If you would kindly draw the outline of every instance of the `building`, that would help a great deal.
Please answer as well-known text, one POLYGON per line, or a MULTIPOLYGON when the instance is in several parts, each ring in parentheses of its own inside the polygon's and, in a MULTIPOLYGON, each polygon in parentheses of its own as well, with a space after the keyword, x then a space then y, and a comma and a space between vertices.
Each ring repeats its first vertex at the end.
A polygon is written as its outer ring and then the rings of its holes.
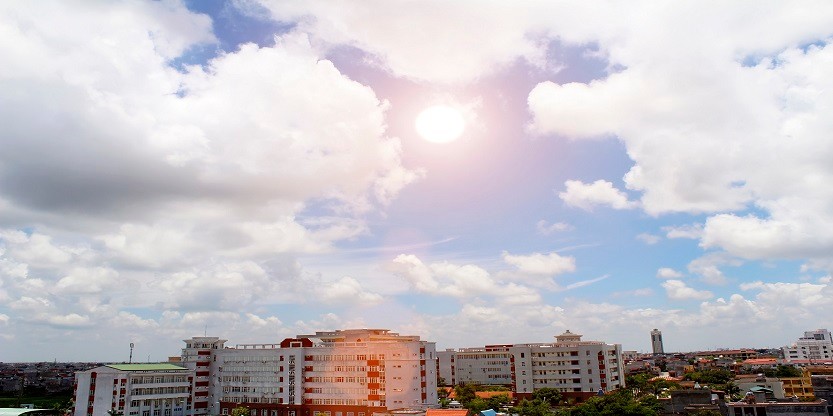
POLYGON ((830 331, 826 329, 818 329, 814 331, 805 331, 803 337, 799 338, 795 344, 783 347, 783 352, 785 361, 790 362, 809 360, 817 360, 830 361, 833 357, 833 342, 830 331))
POLYGON ((244 406, 250 408, 253 416, 369 416, 397 409, 424 408, 437 403, 436 380, 436 353, 434 343, 421 340, 418 336, 403 336, 385 329, 353 329, 322 332, 285 339, 279 343, 226 346, 225 341, 215 337, 196 337, 185 341, 181 363, 195 369, 195 414, 230 414, 233 407, 244 406))
POLYGON ((652 348, 653 354, 664 354, 664 349, 662 335, 661 331, 655 328, 651 332, 651 338, 652 348))
POLYGON ((760 416, 775 415, 796 416, 805 415, 824 416, 828 415, 827 406, 826 402, 822 400, 807 402, 773 402, 759 401, 727 403, 728 411, 728 416, 760 416))
POLYGON ((594 341, 581 341, 581 335, 571 333, 568 329, 551 343, 496 345, 474 348, 450 349, 438 353, 439 376, 448 384, 473 383, 491 385, 507 385, 520 398, 529 397, 535 390, 547 387, 570 393, 608 391, 624 386, 624 374, 621 345, 594 341))
POLYGON ((219 369, 218 358, 219 352, 223 350, 226 341, 215 337, 195 337, 189 340, 184 340, 186 346, 183 350, 177 364, 190 369, 194 372, 194 382, 193 415, 201 415, 216 414, 216 412, 210 412, 212 407, 219 399, 219 385, 211 376, 218 373, 219 369))
POLYGON ((96 416, 105 415, 111 410, 127 416, 186 416, 192 414, 194 372, 190 369, 167 363, 158 364, 111 364, 76 373, 74 416, 96 416))
POLYGON ((812 400, 816 398, 812 382, 811 373, 806 368, 802 368, 801 371, 802 375, 798 377, 782 377, 779 379, 783 382, 784 393, 786 398, 794 397, 803 400, 812 400))

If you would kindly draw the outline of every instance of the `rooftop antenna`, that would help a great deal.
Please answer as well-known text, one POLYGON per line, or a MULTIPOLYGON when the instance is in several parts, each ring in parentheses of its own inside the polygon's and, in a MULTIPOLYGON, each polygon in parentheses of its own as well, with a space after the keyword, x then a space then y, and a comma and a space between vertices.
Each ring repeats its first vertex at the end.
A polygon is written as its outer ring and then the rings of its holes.
POLYGON ((130 344, 130 348, 129 363, 132 363, 132 358, 134 346, 134 343, 131 342, 130 344))
POLYGON ((206 322, 204 329, 204 337, 207 337, 207 324, 206 322))

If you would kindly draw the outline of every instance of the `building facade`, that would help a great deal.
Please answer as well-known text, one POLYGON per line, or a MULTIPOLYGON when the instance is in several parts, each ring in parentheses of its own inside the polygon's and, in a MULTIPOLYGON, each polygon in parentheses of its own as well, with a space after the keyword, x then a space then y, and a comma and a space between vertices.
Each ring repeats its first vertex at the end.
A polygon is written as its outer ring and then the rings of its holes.
POLYGON ((664 354, 664 347, 663 342, 662 335, 661 331, 655 328, 651 332, 651 338, 652 350, 653 354, 664 354))
POLYGON ((330 331, 288 338, 277 344, 246 344, 225 347, 225 340, 211 337, 197 337, 185 341, 187 347, 183 351, 182 364, 195 367, 196 382, 203 383, 195 392, 204 394, 195 399, 195 412, 204 409, 196 407, 204 398, 206 414, 230 414, 233 407, 244 406, 250 408, 255 416, 365 416, 397 409, 424 408, 437 403, 436 380, 437 357, 434 343, 421 340, 418 336, 403 336, 385 329, 355 329, 330 331))
POLYGON ((186 368, 166 363, 159 364, 115 364, 97 367, 89 370, 76 372, 74 416, 92 416, 107 415, 109 411, 119 412, 126 416, 187 416, 192 414, 193 406, 193 392, 194 372, 186 368))
POLYGON ((467 348, 438 352, 439 375, 450 385, 465 383, 509 386, 518 397, 530 396, 535 390, 546 387, 558 389, 563 392, 588 392, 609 391, 625 385, 621 345, 594 341, 581 341, 581 335, 571 333, 568 329, 551 343, 500 345, 491 345, 480 348, 467 348))
POLYGON ((819 329, 814 331, 805 331, 803 337, 799 338, 794 345, 783 347, 784 359, 789 362, 793 361, 816 360, 829 360, 833 359, 833 342, 830 331, 826 329, 819 329))

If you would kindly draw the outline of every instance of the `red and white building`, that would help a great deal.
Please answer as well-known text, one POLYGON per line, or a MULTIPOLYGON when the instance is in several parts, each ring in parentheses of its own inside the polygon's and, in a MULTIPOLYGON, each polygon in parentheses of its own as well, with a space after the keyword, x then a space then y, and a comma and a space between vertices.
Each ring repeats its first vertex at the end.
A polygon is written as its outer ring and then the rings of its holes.
POLYGON ((192 416, 194 373, 189 369, 167 363, 149 364, 114 364, 97 367, 89 370, 76 372, 75 397, 75 406, 73 414, 77 416, 106 416, 110 410, 127 416, 192 416))
POLYGON ((421 340, 418 336, 403 336, 385 329, 353 329, 322 332, 289 338, 275 344, 244 344, 231 347, 225 346, 226 341, 215 337, 196 337, 185 341, 180 364, 195 370, 194 414, 230 414, 234 407, 245 406, 252 410, 252 416, 369 416, 391 410, 411 408, 426 408, 437 404, 436 379, 437 358, 434 343, 421 340))

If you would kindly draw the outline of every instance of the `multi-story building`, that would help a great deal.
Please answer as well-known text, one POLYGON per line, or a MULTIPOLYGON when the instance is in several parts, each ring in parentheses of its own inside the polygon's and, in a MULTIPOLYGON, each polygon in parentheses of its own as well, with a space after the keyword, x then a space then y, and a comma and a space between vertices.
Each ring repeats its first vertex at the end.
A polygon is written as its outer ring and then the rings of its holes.
POLYGON ((830 331, 826 329, 820 329, 813 331, 805 331, 803 337, 799 338, 794 345, 783 347, 784 358, 786 362, 811 360, 829 360, 833 359, 833 342, 830 331))
POLYGON ((656 355, 659 354, 664 354, 664 347, 663 342, 662 335, 661 331, 655 328, 651 332, 652 353, 656 355))
POLYGON ((226 341, 215 337, 195 337, 185 341, 186 347, 182 350, 182 354, 177 363, 194 371, 194 381, 193 414, 197 416, 201 415, 216 414, 213 410, 219 398, 219 389, 216 378, 210 376, 219 372, 219 365, 217 361, 219 354, 223 349, 226 341))
POLYGON ((192 414, 193 386, 194 372, 186 368, 166 363, 159 364, 111 364, 76 373, 74 416, 94 416, 107 415, 109 411, 118 412, 126 416, 187 416, 192 414))
POLYGON ((554 343, 519 344, 507 345, 492 345, 480 348, 465 348, 457 350, 447 350, 439 353, 439 374, 448 384, 475 383, 491 385, 509 385, 518 397, 530 395, 537 389, 548 387, 558 389, 563 392, 586 392, 609 391, 619 387, 624 387, 624 375, 621 345, 594 341, 581 341, 581 335, 571 333, 569 330, 557 336, 554 343))
POLYGON ((250 408, 256 416, 368 416, 396 409, 428 407, 437 403, 436 382, 436 353, 434 343, 420 340, 419 336, 403 336, 385 329, 358 329, 321 332, 286 339, 276 344, 246 344, 229 347, 224 345, 225 340, 211 337, 200 337, 187 340, 181 364, 197 363, 197 383, 203 380, 201 371, 207 371, 206 405, 209 414, 230 414, 233 407, 244 406, 250 408))

